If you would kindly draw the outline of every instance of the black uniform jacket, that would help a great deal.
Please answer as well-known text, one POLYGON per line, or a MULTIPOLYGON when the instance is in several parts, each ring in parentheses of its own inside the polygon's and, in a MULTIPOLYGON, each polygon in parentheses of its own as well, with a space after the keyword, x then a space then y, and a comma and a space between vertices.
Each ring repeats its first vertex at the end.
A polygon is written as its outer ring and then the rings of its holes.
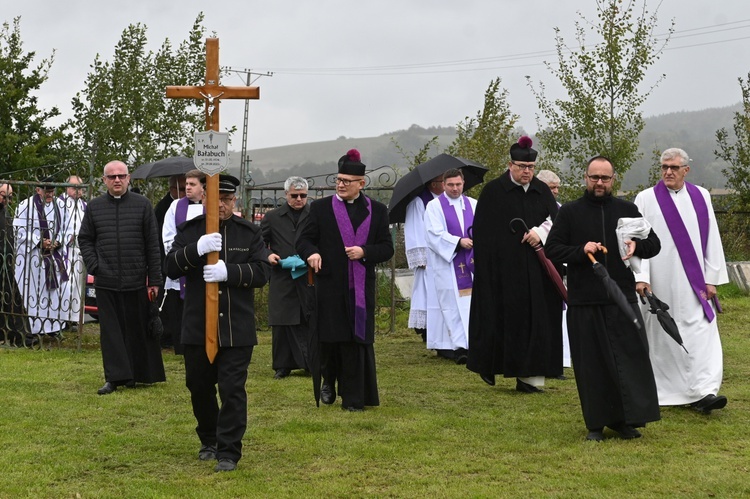
MULTIPOLYGON (((320 341, 327 342, 355 342, 373 344, 375 327, 374 321, 376 276, 376 264, 388 261, 394 255, 394 248, 389 228, 387 206, 371 199, 371 214, 370 228, 364 249, 365 257, 362 261, 366 269, 366 305, 367 317, 365 342, 355 338, 353 324, 353 298, 349 292, 348 260, 333 210, 331 196, 314 201, 311 205, 309 222, 298 239, 297 248, 301 257, 305 260, 314 253, 320 253, 322 260, 322 267, 317 276, 317 328, 320 341)), ((364 194, 360 194, 353 204, 350 215, 355 231, 366 217, 367 212, 364 194)))
MULTIPOLYGON (((614 235, 618 219, 625 217, 632 218, 642 217, 635 204, 610 196, 598 198, 586 191, 582 197, 562 206, 545 245, 545 253, 554 263, 568 263, 567 276, 569 305, 596 305, 611 303, 601 280, 593 272, 591 262, 583 249, 587 242, 599 242, 608 249, 608 253, 597 252, 595 258, 607 268, 610 277, 615 281, 631 303, 637 302, 633 272, 622 261, 614 235)), ((653 229, 645 240, 634 238, 636 242, 635 257, 650 258, 658 254, 661 248, 659 240, 653 229)))
MULTIPOLYGON (((290 270, 277 265, 272 267, 268 297, 269 325, 276 326, 299 325, 302 321, 302 313, 301 302, 307 286, 307 279, 304 275, 293 280, 290 270)), ((292 208, 285 202, 284 205, 266 213, 261 222, 261 228, 264 241, 269 247, 271 252, 276 253, 282 259, 297 254, 295 244, 299 234, 308 222, 310 209, 309 204, 304 206, 295 225, 292 208)))
MULTIPOLYGON (((267 259, 268 252, 263 243, 259 227, 246 220, 234 215, 227 220, 220 221, 219 231, 222 235, 222 248, 218 257, 226 263, 228 276, 227 281, 219 282, 219 347, 252 346, 257 345, 254 304, 254 288, 260 288, 269 280, 270 268, 267 259)), ((166 275, 173 279, 186 275, 186 287, 183 314, 182 344, 201 345, 205 343, 205 282, 203 278, 203 267, 206 263, 206 256, 198 256, 197 240, 206 233, 204 214, 180 225, 172 247, 165 259, 164 268, 166 275)))

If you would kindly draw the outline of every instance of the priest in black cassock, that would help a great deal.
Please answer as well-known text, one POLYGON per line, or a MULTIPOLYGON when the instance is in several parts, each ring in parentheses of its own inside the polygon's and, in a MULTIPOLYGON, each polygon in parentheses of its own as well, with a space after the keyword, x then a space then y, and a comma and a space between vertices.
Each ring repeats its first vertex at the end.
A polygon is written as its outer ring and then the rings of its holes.
POLYGON ((545 377, 555 377, 562 374, 562 301, 540 263, 533 246, 545 241, 558 210, 554 196, 547 185, 533 176, 538 151, 531 148, 531 138, 524 136, 511 147, 507 171, 484 187, 478 200, 473 226, 475 269, 469 325, 469 354, 467 367, 490 385, 495 385, 495 374, 517 378, 516 390, 525 393, 541 392, 545 377), (511 232, 510 223, 515 218, 521 218, 529 229, 526 233, 521 222, 515 222, 516 233, 511 232))
POLYGON ((376 265, 389 260, 395 254, 389 227, 387 207, 363 194, 365 167, 357 150, 353 149, 339 160, 335 195, 320 199, 311 204, 309 222, 297 241, 297 250, 317 274, 317 328, 320 345, 321 369, 323 380, 321 399, 326 405, 335 402, 337 387, 342 400, 342 410, 362 411, 364 406, 379 406, 374 349, 374 320, 376 277, 376 265))

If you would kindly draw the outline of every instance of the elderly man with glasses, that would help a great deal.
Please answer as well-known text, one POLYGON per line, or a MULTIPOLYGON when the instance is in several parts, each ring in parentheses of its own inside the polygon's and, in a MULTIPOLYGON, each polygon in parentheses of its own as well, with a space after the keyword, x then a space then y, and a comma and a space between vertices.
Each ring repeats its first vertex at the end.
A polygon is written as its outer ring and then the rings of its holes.
POLYGON ((311 206, 309 222, 300 236, 296 246, 300 255, 317 274, 317 326, 320 345, 322 379, 321 402, 332 405, 336 398, 336 381, 344 410, 360 412, 367 406, 379 406, 374 349, 375 329, 375 309, 376 265, 388 261, 394 253, 386 206, 361 192, 365 184, 365 165, 361 162, 359 151, 352 149, 339 159, 335 195, 316 200, 311 206))
POLYGON ((93 275, 99 313, 101 347, 105 379, 105 383, 98 391, 99 395, 111 394, 120 386, 134 387, 138 383, 150 384, 165 381, 165 372, 158 338, 148 335, 149 299, 155 299, 162 282, 159 242, 156 219, 150 202, 146 197, 128 190, 129 181, 128 166, 120 161, 113 161, 106 164, 103 171, 103 178, 107 192, 91 200, 85 212, 78 236, 80 251, 89 274, 93 275))
POLYGON ((467 367, 489 385, 495 385, 495 374, 516 378, 516 390, 523 393, 540 393, 546 377, 562 376, 562 301, 536 255, 535 246, 544 243, 552 221, 558 212, 558 207, 550 188, 534 176, 537 155, 529 137, 524 136, 510 148, 510 159, 507 172, 485 185, 478 200, 473 223, 474 278, 469 323, 469 351, 467 367))
POLYGON ((561 207, 545 246, 546 255, 555 263, 567 263, 568 301, 567 319, 573 366, 585 424, 588 430, 586 440, 599 441, 604 439, 604 427, 611 429, 625 440, 642 436, 636 428, 660 418, 655 382, 648 355, 648 345, 642 325, 643 321, 638 307, 633 273, 623 262, 634 256, 645 259, 655 256, 660 251, 660 242, 654 231, 650 230, 646 238, 626 240, 627 254, 622 258, 617 248, 616 226, 620 218, 641 218, 636 205, 613 196, 614 167, 609 159, 598 155, 589 161, 585 178, 586 189, 582 197, 561 207), (594 272, 589 255, 593 255, 606 269, 623 293, 641 325, 638 329, 620 308, 610 299, 601 279, 594 272))
POLYGON ((638 194, 635 203, 645 218, 660 235, 663 250, 653 260, 644 262, 636 277, 638 293, 651 292, 671 306, 670 312, 677 325, 688 353, 664 333, 655 315, 644 313, 650 348, 649 352, 655 376, 660 405, 669 406, 686 405, 705 415, 727 406, 727 397, 718 394, 723 378, 723 356, 716 315, 719 310, 715 286, 729 282, 721 239, 709 192, 703 188, 685 181, 690 171, 689 158, 684 150, 672 147, 661 154, 662 179, 657 185, 638 194))
POLYGON ((298 235, 303 231, 309 220, 310 206, 307 201, 308 195, 308 182, 302 177, 295 176, 287 178, 284 185, 285 201, 281 206, 266 213, 261 222, 261 228, 264 241, 272 253, 267 258, 272 267, 268 297, 268 310, 269 324, 272 328, 272 364, 275 379, 285 378, 295 369, 309 369, 306 357, 309 334, 306 312, 302 308, 302 299, 307 291, 307 281, 304 277, 306 269, 292 271, 283 263, 294 257, 298 258, 295 246, 298 235))

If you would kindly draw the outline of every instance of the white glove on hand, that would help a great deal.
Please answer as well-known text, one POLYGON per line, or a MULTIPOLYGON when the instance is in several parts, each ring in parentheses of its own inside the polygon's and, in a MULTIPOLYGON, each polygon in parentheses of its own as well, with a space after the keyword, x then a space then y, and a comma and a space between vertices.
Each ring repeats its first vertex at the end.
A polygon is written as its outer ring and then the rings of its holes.
POLYGON ((218 260, 217 264, 209 265, 205 265, 203 268, 203 277, 205 282, 222 282, 227 281, 228 275, 226 266, 224 260, 218 260))
POLYGON ((202 256, 208 253, 216 251, 220 251, 222 248, 222 237, 220 233, 209 233, 211 234, 206 234, 200 237, 197 243, 197 248, 199 256, 202 256))

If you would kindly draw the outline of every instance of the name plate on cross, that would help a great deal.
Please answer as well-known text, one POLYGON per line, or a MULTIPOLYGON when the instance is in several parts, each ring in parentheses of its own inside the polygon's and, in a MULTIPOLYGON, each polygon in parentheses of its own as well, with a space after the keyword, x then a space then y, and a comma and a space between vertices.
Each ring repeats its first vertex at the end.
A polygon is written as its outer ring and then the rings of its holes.
POLYGON ((195 132, 195 150, 193 160, 198 170, 209 175, 214 175, 219 173, 227 168, 228 160, 228 133, 223 133, 210 130, 202 132, 195 132))

